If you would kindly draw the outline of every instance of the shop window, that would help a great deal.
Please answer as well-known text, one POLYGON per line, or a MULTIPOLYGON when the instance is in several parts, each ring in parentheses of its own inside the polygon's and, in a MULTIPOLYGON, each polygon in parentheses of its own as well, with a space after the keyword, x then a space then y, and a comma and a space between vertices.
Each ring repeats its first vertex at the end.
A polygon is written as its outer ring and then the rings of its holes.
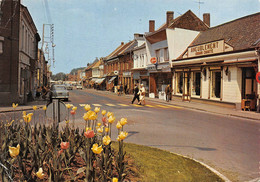
POLYGON ((156 50, 155 52, 157 61, 158 61, 159 64, 160 62, 160 50, 156 50))
POLYGON ((221 88, 221 71, 212 71, 211 83, 212 87, 211 86, 212 90, 211 95, 213 98, 220 98, 221 88))
POLYGON ((176 92, 180 94, 184 93, 183 92, 183 73, 176 73, 176 88, 177 88, 176 92))
POLYGON ((192 94, 195 95, 200 96, 201 82, 201 72, 194 72, 193 75, 193 81, 192 94))
POLYGON ((169 55, 168 48, 165 48, 164 51, 164 61, 169 61, 169 55))
POLYGON ((242 93, 242 97, 245 99, 250 98, 254 98, 255 96, 256 90, 257 92, 257 87, 255 77, 256 74, 254 69, 252 68, 244 68, 243 71, 243 76, 242 93))

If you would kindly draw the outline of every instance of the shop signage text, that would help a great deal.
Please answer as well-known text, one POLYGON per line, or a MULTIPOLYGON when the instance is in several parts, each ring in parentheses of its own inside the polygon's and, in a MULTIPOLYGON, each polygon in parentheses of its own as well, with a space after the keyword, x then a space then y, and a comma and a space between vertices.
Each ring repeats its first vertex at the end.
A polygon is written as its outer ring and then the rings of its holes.
POLYGON ((131 72, 123 72, 123 77, 131 77, 131 72))
POLYGON ((224 40, 219 40, 221 41, 217 41, 204 44, 188 48, 188 57, 193 57, 205 55, 217 53, 224 52, 224 40))

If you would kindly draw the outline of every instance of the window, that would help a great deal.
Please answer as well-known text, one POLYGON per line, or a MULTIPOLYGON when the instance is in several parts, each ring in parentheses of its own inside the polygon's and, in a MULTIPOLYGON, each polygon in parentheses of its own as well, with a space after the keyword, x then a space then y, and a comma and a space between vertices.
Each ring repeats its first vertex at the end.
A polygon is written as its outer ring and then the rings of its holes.
POLYGON ((192 94, 195 95, 200 96, 201 82, 201 72, 193 72, 193 79, 192 94))
POLYGON ((159 64, 160 62, 160 50, 156 50, 155 52, 157 61, 158 61, 159 64))
POLYGON ((220 98, 221 86, 221 71, 212 71, 211 83, 212 87, 211 92, 211 96, 214 98, 220 98))
POLYGON ((176 73, 176 85, 177 91, 176 89, 177 93, 182 94, 183 92, 183 73, 179 72, 180 73, 176 73))
POLYGON ((169 61, 169 55, 168 48, 165 48, 164 51, 164 61, 169 61))

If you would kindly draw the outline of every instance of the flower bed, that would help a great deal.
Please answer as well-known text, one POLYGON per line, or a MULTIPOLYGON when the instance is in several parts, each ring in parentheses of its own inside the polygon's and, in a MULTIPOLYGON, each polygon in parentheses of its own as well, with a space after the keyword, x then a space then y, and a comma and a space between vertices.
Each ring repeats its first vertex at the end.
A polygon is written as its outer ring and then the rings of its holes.
MULTIPOLYGON (((37 123, 33 113, 23 113, 23 122, 14 119, 5 123, 0 123, 0 131, 1 135, 0 140, 0 177, 1 181, 19 181, 35 181, 39 180, 46 181, 63 181, 67 180, 78 181, 122 181, 128 178, 127 167, 127 160, 125 160, 125 153, 123 149, 123 141, 127 136, 127 132, 123 131, 123 126, 128 123, 126 118, 122 118, 116 125, 118 129, 118 153, 111 148, 111 127, 115 120, 114 114, 103 110, 99 116, 100 108, 95 108, 93 112, 88 104, 84 108, 86 112, 83 117, 86 122, 86 130, 81 132, 78 128, 75 129, 74 117, 78 108, 68 104, 68 116, 65 128, 60 130, 54 125, 48 126, 37 123), (70 115, 72 115, 72 121, 69 120, 70 115)), ((33 108, 34 112, 38 109, 35 105, 33 108)), ((17 105, 13 105, 15 110, 17 105)), ((42 109, 46 110, 46 106, 42 109)))

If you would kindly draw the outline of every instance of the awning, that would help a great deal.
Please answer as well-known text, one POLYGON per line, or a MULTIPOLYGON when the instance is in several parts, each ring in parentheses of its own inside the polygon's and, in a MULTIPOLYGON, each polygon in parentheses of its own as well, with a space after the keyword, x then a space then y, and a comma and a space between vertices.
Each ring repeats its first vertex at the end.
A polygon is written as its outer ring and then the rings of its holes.
POLYGON ((117 76, 113 76, 108 82, 109 85, 116 77, 117 76))
POLYGON ((95 83, 100 84, 106 79, 104 78, 99 78, 99 79, 95 81, 95 83))

